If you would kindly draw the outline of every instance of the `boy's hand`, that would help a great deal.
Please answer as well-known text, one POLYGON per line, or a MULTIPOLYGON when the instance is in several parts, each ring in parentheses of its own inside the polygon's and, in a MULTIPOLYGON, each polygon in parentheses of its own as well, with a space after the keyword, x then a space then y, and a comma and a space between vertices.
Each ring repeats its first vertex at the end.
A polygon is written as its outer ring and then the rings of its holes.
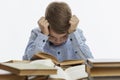
POLYGON ((77 16, 73 15, 70 20, 69 22, 71 26, 70 27, 68 31, 68 33, 71 33, 75 31, 79 22, 79 18, 78 20, 77 16))
POLYGON ((42 33, 48 36, 49 34, 49 32, 48 28, 49 24, 47 20, 46 21, 45 17, 41 17, 39 21, 38 22, 39 28, 40 28, 42 33))

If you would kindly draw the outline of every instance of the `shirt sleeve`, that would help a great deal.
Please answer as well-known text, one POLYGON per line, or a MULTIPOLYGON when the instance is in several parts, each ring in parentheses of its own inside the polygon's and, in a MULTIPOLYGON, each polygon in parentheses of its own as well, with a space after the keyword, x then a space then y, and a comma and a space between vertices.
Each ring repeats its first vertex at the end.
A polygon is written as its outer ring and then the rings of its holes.
POLYGON ((25 52, 23 56, 23 60, 30 60, 32 58, 33 54, 34 54, 40 51, 43 51, 43 47, 45 46, 47 39, 48 41, 48 36, 45 35, 41 33, 39 29, 33 29, 31 32, 31 33, 28 44, 26 48, 25 52))
POLYGON ((86 38, 85 38, 81 29, 79 29, 74 32, 74 33, 78 43, 79 47, 79 48, 83 54, 86 58, 93 58, 93 56, 91 52, 89 47, 88 46, 85 42, 86 42, 86 38))

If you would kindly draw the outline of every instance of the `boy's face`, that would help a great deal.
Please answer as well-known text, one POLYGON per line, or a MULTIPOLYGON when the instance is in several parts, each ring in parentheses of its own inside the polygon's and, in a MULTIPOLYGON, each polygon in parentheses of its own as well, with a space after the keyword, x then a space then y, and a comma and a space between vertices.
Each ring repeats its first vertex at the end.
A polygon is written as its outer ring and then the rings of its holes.
POLYGON ((49 41, 53 43, 53 44, 57 46, 60 45, 66 41, 68 37, 68 33, 67 32, 63 34, 59 34, 55 33, 52 29, 50 29, 49 34, 49 41))

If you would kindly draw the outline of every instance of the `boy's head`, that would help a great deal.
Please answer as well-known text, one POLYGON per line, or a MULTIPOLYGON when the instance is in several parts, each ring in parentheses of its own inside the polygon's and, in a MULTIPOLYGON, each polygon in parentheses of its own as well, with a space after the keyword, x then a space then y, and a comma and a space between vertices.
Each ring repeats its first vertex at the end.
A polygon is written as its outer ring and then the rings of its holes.
POLYGON ((70 26, 69 20, 71 19, 72 13, 71 15, 71 10, 67 4, 63 2, 54 2, 50 3, 46 9, 45 17, 49 23, 49 41, 51 42, 55 45, 60 45, 66 41, 68 36, 68 30, 70 26))
POLYGON ((67 33, 68 29, 69 29, 70 25, 69 21, 72 15, 71 10, 67 4, 63 2, 53 2, 51 3, 50 3, 46 9, 45 18, 48 20, 49 24, 49 28, 53 30, 52 31, 56 32, 54 33, 62 34, 67 33))

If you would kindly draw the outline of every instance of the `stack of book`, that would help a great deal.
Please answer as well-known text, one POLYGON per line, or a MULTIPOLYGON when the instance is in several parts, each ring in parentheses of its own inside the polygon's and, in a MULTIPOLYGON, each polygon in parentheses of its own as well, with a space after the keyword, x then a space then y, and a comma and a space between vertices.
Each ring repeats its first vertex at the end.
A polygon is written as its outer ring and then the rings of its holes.
POLYGON ((120 80, 120 76, 119 78, 120 74, 120 59, 88 59, 87 62, 88 63, 86 67, 86 70, 89 76, 89 79, 92 80, 120 80))

